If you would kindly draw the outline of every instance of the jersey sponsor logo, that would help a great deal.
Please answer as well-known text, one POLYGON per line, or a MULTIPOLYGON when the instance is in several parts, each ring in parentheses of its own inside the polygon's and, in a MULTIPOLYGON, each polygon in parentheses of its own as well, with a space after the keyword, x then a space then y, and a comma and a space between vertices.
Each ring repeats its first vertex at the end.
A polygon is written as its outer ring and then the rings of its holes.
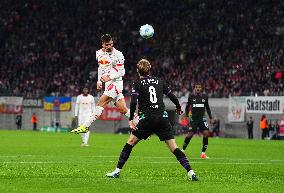
POLYGON ((193 107, 204 107, 204 104, 193 104, 193 107))
POLYGON ((111 63, 109 61, 104 58, 103 58, 97 62, 100 64, 101 64, 105 65, 111 63))

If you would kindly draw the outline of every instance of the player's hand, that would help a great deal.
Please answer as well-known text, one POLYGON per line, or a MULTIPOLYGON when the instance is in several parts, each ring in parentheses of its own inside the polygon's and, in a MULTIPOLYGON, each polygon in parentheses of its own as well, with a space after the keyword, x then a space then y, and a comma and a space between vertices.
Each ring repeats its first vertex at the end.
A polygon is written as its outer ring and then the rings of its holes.
POLYGON ((102 82, 98 81, 97 84, 97 90, 101 90, 102 88, 102 82))
POLYGON ((210 124, 213 124, 214 122, 214 120, 212 118, 209 120, 210 124))
POLYGON ((103 82, 107 82, 111 80, 109 76, 105 75, 103 75, 100 80, 103 82))
POLYGON ((176 110, 176 114, 181 115, 183 114, 183 110, 182 112, 181 108, 176 108, 175 112, 176 110))
POLYGON ((130 129, 134 131, 138 129, 134 123, 133 124, 133 120, 129 121, 129 127, 132 128, 130 129))

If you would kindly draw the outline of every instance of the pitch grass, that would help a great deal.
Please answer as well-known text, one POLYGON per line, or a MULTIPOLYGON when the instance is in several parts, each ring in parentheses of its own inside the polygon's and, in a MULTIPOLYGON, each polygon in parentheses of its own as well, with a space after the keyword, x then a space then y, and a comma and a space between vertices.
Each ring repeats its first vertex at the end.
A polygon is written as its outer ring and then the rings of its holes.
MULTIPOLYGON (((168 151, 163 142, 159 142, 158 138, 154 136, 149 140, 140 142, 134 149, 119 179, 109 179, 105 177, 105 173, 114 170, 118 156, 129 135, 97 134, 90 134, 90 147, 80 147, 80 136, 68 133, 46 133, 23 131, 2 131, 0 133, 0 193, 20 192, 27 193, 80 193, 146 193, 211 192, 236 192, 240 193, 247 192, 284 192, 284 141, 270 141, 235 139, 209 139, 208 155, 212 158, 207 160, 199 159, 202 139, 196 136, 193 140, 186 153, 189 157, 192 165, 201 181, 193 182, 188 180, 186 173, 176 160, 174 156, 168 151)), ((184 139, 177 136, 177 141, 180 147, 184 139)))

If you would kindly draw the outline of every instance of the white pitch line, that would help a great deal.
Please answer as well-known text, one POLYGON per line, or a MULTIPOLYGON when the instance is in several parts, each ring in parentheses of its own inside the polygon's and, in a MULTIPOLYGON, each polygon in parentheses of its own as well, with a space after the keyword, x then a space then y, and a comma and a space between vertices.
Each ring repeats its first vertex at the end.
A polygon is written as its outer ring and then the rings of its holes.
MULTIPOLYGON (((192 161, 189 163, 200 164, 210 164, 215 165, 213 164, 220 165, 269 165, 273 164, 274 165, 276 163, 260 163, 242 162, 230 162, 226 163, 220 162, 204 162, 196 161, 192 161)), ((64 164, 68 163, 75 164, 72 162, 59 162, 55 161, 47 162, 37 161, 31 162, 33 161, 26 161, 28 162, 23 161, 17 162, 18 161, 13 161, 11 162, 8 161, 4 162, 0 162, 0 164, 64 164)), ((146 161, 148 162, 137 161, 131 160, 132 163, 139 163, 158 164, 176 164, 179 162, 175 161, 176 162, 171 161, 167 162, 163 161, 146 161)), ((93 161, 91 162, 87 162, 88 163, 90 164, 93 163, 107 163, 105 162, 111 163, 116 161, 93 161)), ((86 163, 86 162, 80 162, 79 163, 86 163)), ((79 162, 75 162, 76 163, 78 163, 79 162)), ((283 164, 284 164, 284 163, 280 163, 283 164)))
MULTIPOLYGON (((257 161, 276 162, 284 162, 284 160, 278 160, 272 159, 274 160, 258 159, 253 159, 247 158, 249 159, 244 158, 240 158, 222 157, 211 157, 207 160, 226 160, 231 161, 257 161)), ((175 157, 173 156, 132 156, 130 157, 136 158, 155 159, 171 159, 175 157)), ((45 157, 50 155, 0 155, 0 159, 2 156, 3 158, 8 157, 6 158, 12 157, 10 158, 19 157, 45 157)), ((78 157, 96 158, 117 158, 120 156, 116 155, 117 156, 111 155, 101 155, 87 156, 83 155, 78 157)), ((200 160, 203 158, 195 157, 188 157, 190 161, 191 160, 200 160)), ((75 157, 72 155, 66 155, 63 157, 75 157)))

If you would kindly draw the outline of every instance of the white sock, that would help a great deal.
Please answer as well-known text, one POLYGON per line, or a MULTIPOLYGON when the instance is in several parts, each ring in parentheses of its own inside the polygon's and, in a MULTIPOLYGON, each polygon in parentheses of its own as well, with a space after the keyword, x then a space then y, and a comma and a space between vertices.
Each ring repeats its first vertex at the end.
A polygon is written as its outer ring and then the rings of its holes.
POLYGON ((90 132, 89 130, 86 134, 85 132, 84 140, 84 144, 88 144, 89 137, 90 133, 90 132))
POLYGON ((195 174, 193 170, 191 170, 187 173, 191 176, 194 174, 195 174))
POLYGON ((114 173, 119 173, 121 170, 122 169, 116 168, 114 171, 114 173))
POLYGON ((82 124, 86 127, 90 127, 93 122, 101 115, 103 110, 104 110, 104 108, 100 106, 96 106, 94 113, 92 113, 92 114, 87 121, 84 122, 86 123, 82 124))
POLYGON ((201 152, 201 154, 205 154, 205 152, 201 152))
POLYGON ((85 133, 81 133, 82 142, 84 145, 85 137, 85 133))
POLYGON ((130 109, 129 108, 126 114, 124 115, 129 118, 130 116, 130 109))

